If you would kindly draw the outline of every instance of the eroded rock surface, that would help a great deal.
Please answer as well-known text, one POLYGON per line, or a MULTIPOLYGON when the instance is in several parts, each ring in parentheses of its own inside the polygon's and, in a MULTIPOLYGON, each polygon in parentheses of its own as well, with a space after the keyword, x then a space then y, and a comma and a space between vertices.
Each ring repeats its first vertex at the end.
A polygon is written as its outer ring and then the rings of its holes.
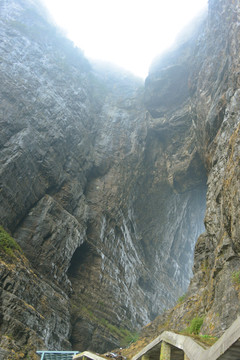
MULTIPOLYGON (((41 6, 26 0, 10 0, 0 3, 1 70, 0 74, 1 168, 0 214, 2 223, 14 236, 28 260, 30 285, 15 295, 16 302, 24 301, 39 311, 40 317, 34 317, 29 324, 28 316, 21 318, 22 331, 10 345, 14 351, 28 346, 34 334, 41 347, 56 350, 71 348, 81 351, 88 349, 103 352, 129 340, 130 332, 146 324, 160 313, 176 303, 176 299, 186 291, 192 274, 193 254, 196 241, 199 236, 195 252, 194 274, 188 294, 190 301, 181 306, 182 311, 172 314, 172 327, 178 322, 181 328, 193 314, 206 315, 203 329, 210 329, 210 318, 220 312, 219 321, 215 321, 215 333, 221 332, 238 312, 238 304, 229 311, 220 309, 218 299, 222 291, 229 300, 228 307, 236 303, 238 289, 231 284, 231 273, 237 270, 239 239, 239 192, 238 57, 239 43, 237 19, 238 3, 227 6, 226 1, 210 2, 208 22, 202 18, 192 36, 182 40, 181 44, 155 62, 145 83, 122 70, 100 63, 90 65, 83 55, 50 24, 41 6), (39 285, 47 294, 47 309, 38 305, 39 285), (207 208, 205 219, 206 232, 203 224, 206 202, 207 180, 208 184, 207 208), (58 299, 62 306, 51 303, 51 296, 58 299), (58 321, 63 322, 63 329, 59 330, 58 321), (35 285, 31 281, 33 275, 36 279, 35 285)), ((1 334, 7 337, 8 326, 17 328, 18 318, 12 315, 10 321, 3 307, 1 334)), ((15 294, 14 279, 19 270, 13 269, 9 275, 13 284, 8 293, 15 294)), ((3 353, 11 347, 6 341, 1 344, 3 353)), ((2 302, 8 296, 2 291, 2 302)), ((26 274, 19 277, 26 282, 26 274)))
MULTIPOLYGON (((239 169, 240 140, 239 131, 239 47, 240 36, 239 21, 240 7, 237 1, 230 2, 223 1, 209 1, 209 12, 207 22, 200 30, 195 46, 187 50, 186 45, 173 53, 167 54, 171 62, 181 63, 183 51, 188 54, 187 61, 190 59, 188 81, 190 98, 186 100, 192 121, 192 129, 196 143, 197 152, 206 169, 208 182, 205 222, 205 231, 199 237, 195 248, 193 274, 187 293, 175 307, 156 319, 152 324, 144 329, 140 344, 130 351, 135 352, 152 338, 157 336, 162 330, 168 329, 181 331, 187 328, 193 318, 200 317, 205 318, 200 333, 209 335, 220 336, 228 328, 240 313, 239 300, 239 235, 240 211, 239 182, 240 178, 239 169)), ((165 58, 156 62, 148 80, 151 93, 160 70, 165 65, 165 58)), ((147 95, 146 99, 148 106, 153 107, 152 113, 158 113, 162 111, 161 102, 151 103, 147 95)), ((159 99, 163 96, 161 88, 159 95, 159 99)))

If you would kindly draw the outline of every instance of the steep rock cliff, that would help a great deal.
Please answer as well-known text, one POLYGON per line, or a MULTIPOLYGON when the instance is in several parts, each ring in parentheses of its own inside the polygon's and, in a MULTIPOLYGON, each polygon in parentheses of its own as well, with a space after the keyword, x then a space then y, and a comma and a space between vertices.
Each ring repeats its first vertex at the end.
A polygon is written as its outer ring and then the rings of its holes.
MULTIPOLYGON (((26 281, 26 274, 13 268, 10 275, 13 286, 6 292, 2 291, 1 344, 4 353, 24 349, 24 356, 33 351, 33 333, 42 348, 84 350, 88 348, 100 352, 113 348, 130 336, 132 331, 144 325, 165 309, 173 305, 181 294, 186 291, 192 273, 193 255, 196 240, 204 230, 203 220, 206 202, 206 182, 208 178, 207 209, 205 219, 206 232, 199 238, 195 252, 194 276, 188 291, 189 300, 172 313, 171 327, 184 326, 193 314, 206 315, 204 328, 211 327, 209 318, 220 311, 215 290, 220 294, 227 278, 228 308, 237 300, 237 288, 231 285, 231 274, 238 269, 239 193, 238 178, 239 144, 237 108, 238 104, 238 43, 237 2, 228 7, 226 1, 210 2, 208 21, 202 19, 191 37, 182 40, 180 45, 157 61, 150 71, 144 87, 141 81, 123 71, 104 64, 90 64, 81 53, 48 22, 43 8, 37 3, 25 0, 1 2, 1 74, 1 170, 1 222, 21 246, 26 257, 26 271, 36 279, 36 287, 23 287, 22 292, 15 291, 14 276, 26 281), (37 310, 39 314, 29 324, 28 317, 17 318, 22 307, 14 306, 10 321, 6 311, 10 305, 4 298, 16 293, 16 302, 37 310), (39 286, 47 293, 47 307, 43 307, 37 295, 39 286), (23 330, 18 336, 9 336, 18 323, 23 330), (61 306, 51 302, 51 296, 58 299, 61 306), (41 321, 42 317, 49 317, 49 322, 41 321), (64 324, 62 331, 58 326, 59 322, 64 324)), ((215 322, 215 334, 227 326, 239 310, 234 306, 230 316, 222 311, 219 322, 215 322)), ((150 328, 159 327, 155 321, 150 328)))
MULTIPOLYGON (((44 331, 37 317, 30 327, 26 318, 21 318, 21 327, 28 330, 28 339, 19 339, 11 345, 16 351, 17 346, 28 348, 33 328, 43 347, 50 349, 66 349, 71 341, 73 349, 82 350, 87 348, 101 352, 116 346, 131 336, 131 332, 147 323, 163 310, 174 304, 176 299, 187 287, 191 275, 192 257, 195 241, 203 229, 203 217, 205 205, 205 173, 191 137, 190 119, 184 108, 174 115, 173 124, 164 126, 164 137, 161 128, 161 122, 156 122, 145 108, 142 82, 123 71, 104 64, 89 64, 82 54, 49 23, 43 8, 36 2, 16 0, 1 2, 1 200, 1 222, 20 244, 38 283, 51 287, 54 295, 69 300, 63 315, 66 323, 64 343, 57 327, 47 325, 44 331), (180 142, 185 130, 188 138, 185 145, 180 142), (185 159, 185 146, 190 149, 189 159, 185 159), (176 159, 179 147, 183 159, 176 159), (182 179, 191 173, 187 185, 182 179), (195 171, 201 173, 200 179, 194 175, 195 171)), ((10 324, 3 305, 2 316, 2 335, 9 333, 14 326, 14 315, 10 324)), ((38 300, 29 296, 29 288, 24 287, 17 299, 34 307, 38 300)), ((46 304, 54 322, 57 317, 54 301, 46 304)), ((45 308, 40 308, 39 313, 45 318, 45 308)), ((1 346, 5 349, 7 344, 3 341, 1 346)), ((37 294, 37 290, 33 289, 31 294, 37 294)))
POLYGON ((152 338, 157 336, 163 329, 182 330, 187 328, 194 317, 204 317, 201 333, 211 335, 220 336, 232 323, 240 313, 239 300, 239 239, 240 211, 239 182, 240 178, 239 169, 240 139, 239 132, 240 128, 239 119, 239 62, 240 38, 239 19, 240 7, 238 1, 212 1, 209 4, 208 20, 199 28, 199 32, 193 44, 191 39, 156 61, 146 82, 146 103, 154 116, 164 115, 169 111, 169 107, 165 110, 165 97, 169 96, 170 89, 174 87, 176 77, 171 77, 173 67, 180 66, 187 71, 183 72, 182 91, 185 85, 185 95, 180 94, 180 100, 188 104, 188 109, 192 122, 192 130, 196 145, 196 150, 207 172, 207 196, 205 220, 205 231, 199 237, 195 248, 194 257, 193 277, 187 292, 176 306, 157 318, 153 323, 144 329, 140 343, 135 345, 128 353, 135 352, 152 338), (162 87, 162 78, 171 80, 164 82, 165 89, 162 87))
POLYGON ((70 333, 70 326, 69 322, 70 310, 69 298, 61 289, 45 279, 37 272, 33 268, 21 250, 14 246, 14 242, 9 242, 9 237, 0 227, 0 237, 1 247, 0 251, 1 259, 0 270, 1 292, 1 317, 0 321, 1 331, 1 342, 0 359, 27 359, 25 358, 37 359, 36 348, 44 348, 49 346, 60 347, 67 349, 71 349, 71 345, 68 340, 70 333))

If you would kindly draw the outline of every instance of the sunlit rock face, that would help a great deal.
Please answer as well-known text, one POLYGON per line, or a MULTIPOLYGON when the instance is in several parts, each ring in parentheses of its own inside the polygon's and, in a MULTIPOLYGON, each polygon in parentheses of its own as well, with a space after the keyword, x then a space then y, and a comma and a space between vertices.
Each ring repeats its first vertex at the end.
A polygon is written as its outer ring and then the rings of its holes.
MULTIPOLYGON (((14 310, 18 315, 21 308, 17 306, 11 313, 11 322, 4 307, 0 322, 5 337, 1 344, 3 351, 20 347, 27 354, 34 337, 42 346, 52 350, 72 348, 80 351, 88 349, 103 352, 129 340, 129 332, 146 324, 165 309, 175 304, 177 298, 186 291, 192 274, 193 254, 197 238, 204 230, 203 220, 206 204, 206 184, 208 176, 209 186, 206 221, 207 233, 216 209, 211 198, 220 172, 212 173, 212 162, 221 168, 216 148, 229 140, 234 131, 229 127, 226 138, 218 133, 225 114, 225 101, 222 97, 226 84, 222 82, 232 68, 224 66, 223 55, 221 59, 222 78, 218 73, 218 66, 209 67, 212 42, 205 46, 210 54, 208 58, 202 44, 203 28, 198 28, 192 37, 155 63, 145 83, 125 72, 105 64, 92 64, 48 23, 41 7, 25 0, 7 0, 0 3, 1 24, 0 29, 1 40, 0 109, 2 130, 1 139, 1 173, 0 212, 2 225, 10 231, 21 246, 29 262, 25 264, 26 271, 12 270, 9 276, 12 282, 26 280, 26 272, 32 280, 30 288, 24 285, 21 292, 14 292, 18 285, 4 288, 2 300, 14 293, 23 308, 31 305, 41 315, 14 319, 14 310), (47 293, 46 306, 38 304, 37 290, 40 283, 47 293), (6 337, 19 322, 24 330, 16 338, 6 337), (209 70, 216 82, 208 93, 209 70), (51 321, 41 321, 51 313, 51 321), (51 294, 57 301, 51 303, 51 294)), ((228 205, 223 213, 229 224, 237 222, 238 218, 232 204, 238 200, 231 194, 230 198, 224 193, 221 197, 228 205)), ((235 88, 226 92, 226 101, 237 107, 237 93, 235 88)), ((237 230, 228 224, 228 231, 232 231, 237 248, 237 230)), ((219 212, 215 217, 216 230, 220 221, 219 212)), ((233 180, 237 170, 233 165, 233 180)))

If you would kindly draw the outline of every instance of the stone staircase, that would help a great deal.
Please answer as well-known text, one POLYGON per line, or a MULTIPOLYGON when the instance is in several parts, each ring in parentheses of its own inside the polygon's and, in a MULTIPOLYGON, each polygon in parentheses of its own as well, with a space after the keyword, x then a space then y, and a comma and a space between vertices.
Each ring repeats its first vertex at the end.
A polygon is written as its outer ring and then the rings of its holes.
MULTIPOLYGON (((173 332, 165 331, 133 357, 132 360, 207 360, 240 360, 240 316, 237 319, 215 344, 208 348, 202 346, 189 336, 177 334, 173 332)), ((80 359, 84 360, 88 359, 93 360, 103 360, 104 358, 90 352, 84 352, 74 356, 74 359, 80 359)))

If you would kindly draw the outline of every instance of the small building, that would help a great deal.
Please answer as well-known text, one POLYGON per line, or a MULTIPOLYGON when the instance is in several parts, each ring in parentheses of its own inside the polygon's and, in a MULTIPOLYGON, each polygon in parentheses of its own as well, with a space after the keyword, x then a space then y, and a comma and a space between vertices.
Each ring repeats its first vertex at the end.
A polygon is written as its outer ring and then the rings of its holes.
POLYGON ((44 350, 46 351, 37 351, 36 353, 40 356, 40 360, 73 360, 73 357, 80 352, 76 351, 48 351, 44 350))

